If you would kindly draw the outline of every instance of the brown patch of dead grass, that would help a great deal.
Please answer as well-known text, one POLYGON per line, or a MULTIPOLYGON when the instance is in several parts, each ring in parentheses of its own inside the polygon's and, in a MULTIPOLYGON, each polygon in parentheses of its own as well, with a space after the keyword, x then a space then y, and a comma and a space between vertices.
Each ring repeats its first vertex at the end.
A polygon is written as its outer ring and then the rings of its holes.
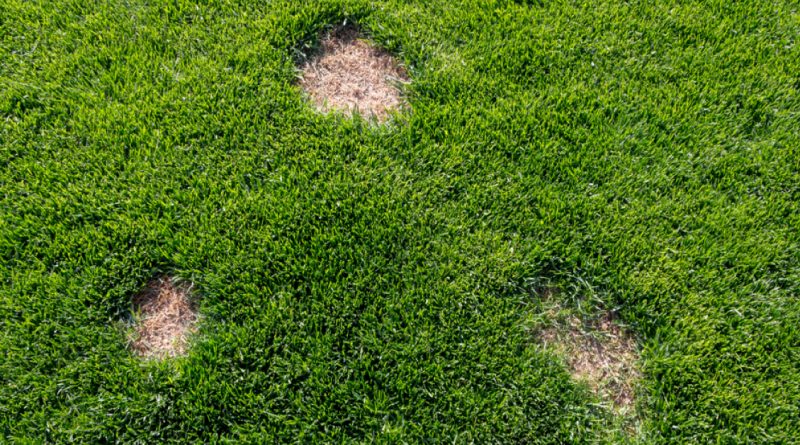
POLYGON ((607 312, 594 321, 585 322, 573 315, 569 315, 554 325, 540 331, 538 337, 541 344, 564 357, 574 378, 586 382, 601 399, 611 402, 618 413, 625 414, 632 410, 635 399, 635 387, 640 375, 637 365, 638 359, 636 341, 627 331, 616 323, 612 314, 607 312))
POLYGON ((335 29, 321 41, 321 51, 304 64, 301 70, 300 83, 320 111, 340 110, 351 113, 357 110, 362 113, 373 116, 380 122, 387 118, 390 110, 403 107, 404 102, 395 83, 408 81, 407 75, 390 54, 383 50, 375 47, 359 37, 358 31, 352 25, 335 29))
POLYGON ((194 331, 194 326, 198 319, 197 308, 192 298, 192 285, 176 282, 175 278, 161 277, 151 281, 146 287, 133 298, 133 303, 136 314, 136 319, 131 339, 131 347, 140 357, 160 359, 182 355, 186 352, 187 344, 187 336, 194 331))

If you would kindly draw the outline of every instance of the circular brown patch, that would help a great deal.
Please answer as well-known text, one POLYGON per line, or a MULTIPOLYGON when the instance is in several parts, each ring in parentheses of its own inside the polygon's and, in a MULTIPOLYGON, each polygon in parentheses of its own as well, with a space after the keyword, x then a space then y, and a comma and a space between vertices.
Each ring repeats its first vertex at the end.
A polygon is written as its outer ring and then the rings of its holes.
POLYGON ((383 121, 388 117, 390 110, 399 108, 404 105, 397 83, 409 81, 406 74, 389 53, 373 46, 359 37, 358 31, 352 27, 342 27, 333 31, 322 40, 320 53, 310 59, 302 66, 300 83, 320 111, 340 110, 349 113, 357 112, 373 116, 379 121, 383 121))
POLYGON ((162 277, 153 280, 140 292, 133 299, 134 309, 136 313, 134 330, 131 340, 131 347, 138 355, 148 358, 161 358, 172 357, 185 354, 187 346, 187 336, 194 331, 194 326, 198 319, 197 309, 192 297, 192 284, 177 283, 174 278, 162 277))

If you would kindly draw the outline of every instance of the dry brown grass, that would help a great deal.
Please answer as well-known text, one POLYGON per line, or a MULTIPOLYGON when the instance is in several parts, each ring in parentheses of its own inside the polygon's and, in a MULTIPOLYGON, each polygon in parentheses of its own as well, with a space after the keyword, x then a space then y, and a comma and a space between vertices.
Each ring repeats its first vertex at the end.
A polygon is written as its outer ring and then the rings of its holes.
POLYGON ((171 277, 162 277, 153 280, 140 292, 134 297, 133 302, 136 313, 136 320, 131 340, 131 347, 139 355, 146 358, 157 358, 161 359, 181 355, 186 352, 187 344, 187 336, 194 331, 194 326, 198 319, 197 309, 191 294, 192 286, 188 284, 178 283, 171 277))
POLYGON ((404 102, 395 83, 408 81, 407 75, 390 54, 385 51, 375 47, 359 37, 358 31, 352 27, 341 27, 332 31, 321 41, 321 51, 302 66, 300 83, 320 111, 340 110, 349 113, 357 111, 363 114, 373 116, 380 122, 385 120, 389 115, 390 110, 404 107, 404 102))
POLYGON ((635 387, 640 375, 637 365, 638 359, 636 343, 632 336, 617 324, 610 313, 605 313, 592 323, 583 323, 580 318, 570 315, 555 325, 541 331, 538 336, 539 341, 546 347, 558 353, 564 357, 574 378, 586 382, 601 399, 611 402, 617 411, 623 413, 628 412, 635 400, 635 387))

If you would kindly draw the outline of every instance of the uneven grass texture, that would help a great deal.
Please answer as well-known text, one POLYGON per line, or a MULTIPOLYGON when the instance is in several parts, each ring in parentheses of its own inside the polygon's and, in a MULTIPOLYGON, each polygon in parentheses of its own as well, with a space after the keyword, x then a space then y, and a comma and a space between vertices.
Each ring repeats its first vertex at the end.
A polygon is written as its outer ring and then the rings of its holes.
POLYGON ((580 318, 572 316, 558 324, 543 330, 538 334, 539 341, 546 347, 563 356, 568 364, 574 378, 584 381, 606 402, 612 404, 619 412, 627 412, 635 405, 635 390, 639 380, 637 345, 632 337, 613 321, 610 314, 602 314, 600 319, 591 323, 584 323, 580 318))
POLYGON ((191 285, 177 283, 171 277, 163 277, 152 281, 134 297, 133 304, 135 311, 135 320, 131 343, 132 349, 142 357, 151 358, 163 358, 179 356, 184 354, 188 345, 188 335, 194 331, 194 326, 198 318, 196 305, 191 296, 191 285))
POLYGON ((327 35, 321 42, 319 53, 313 56, 302 66, 300 83, 320 111, 338 110, 350 113, 357 112, 367 116, 373 116, 380 121, 386 120, 391 110, 399 108, 403 103, 397 83, 408 80, 403 70, 389 53, 373 46, 359 36, 358 31, 352 27, 339 27, 327 35))
POLYGON ((634 442, 657 444, 799 443, 800 433, 800 45, 800 9, 792 1, 380 1, 46 1, 2 0, 0 12, 0 443, 496 443, 563 444, 634 442), (642 433, 628 438, 612 413, 534 338, 542 310, 535 291, 545 285, 561 289, 557 304, 581 314, 599 306, 615 312, 641 342, 641 393, 634 404, 642 433), (314 111, 297 81, 297 60, 317 47, 320 34, 347 20, 407 68, 409 112, 400 125, 382 126, 314 111), (201 296, 202 329, 185 356, 175 360, 142 360, 129 350, 125 322, 131 299, 153 277, 166 275, 194 283, 201 296))

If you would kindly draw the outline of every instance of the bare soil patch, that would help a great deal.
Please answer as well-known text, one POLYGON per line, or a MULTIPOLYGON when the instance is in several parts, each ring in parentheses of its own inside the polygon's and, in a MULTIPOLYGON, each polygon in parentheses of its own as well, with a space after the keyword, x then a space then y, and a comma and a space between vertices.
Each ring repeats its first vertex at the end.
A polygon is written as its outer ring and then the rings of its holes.
POLYGON ((637 365, 638 357, 635 339, 616 323, 611 313, 605 313, 593 322, 584 322, 578 317, 571 315, 560 321, 555 325, 541 331, 538 336, 539 341, 546 347, 555 351, 564 357, 574 378, 586 382, 601 399, 612 402, 617 412, 627 412, 632 406, 635 399, 635 385, 640 376, 637 365))
POLYGON ((131 341, 131 347, 140 357, 160 359, 182 355, 186 352, 188 335, 193 332, 198 316, 196 303, 192 297, 192 285, 178 282, 172 277, 161 277, 151 281, 141 292, 134 296, 133 301, 135 313, 135 323, 131 341))
POLYGON ((302 66, 300 83, 319 110, 325 112, 336 110, 352 113, 356 111, 362 114, 373 116, 380 122, 385 121, 391 110, 401 108, 406 105, 396 84, 409 81, 405 71, 388 52, 375 47, 360 37, 358 30, 351 26, 335 28, 322 39, 320 52, 312 57, 302 66))

